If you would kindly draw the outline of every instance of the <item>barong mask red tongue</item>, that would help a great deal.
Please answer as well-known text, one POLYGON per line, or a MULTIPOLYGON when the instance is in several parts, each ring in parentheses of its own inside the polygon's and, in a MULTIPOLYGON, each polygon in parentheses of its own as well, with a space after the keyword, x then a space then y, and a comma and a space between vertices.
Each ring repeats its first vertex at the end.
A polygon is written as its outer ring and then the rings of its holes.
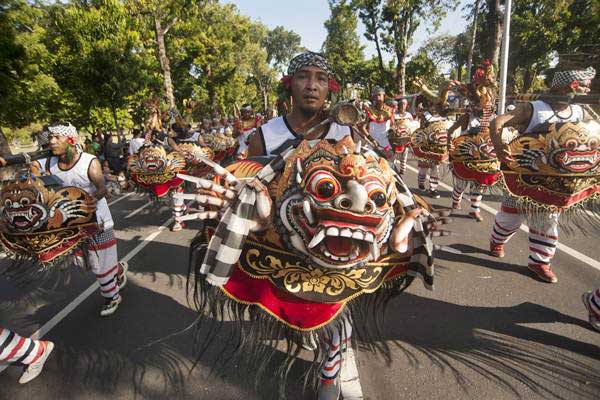
POLYGON ((279 214, 286 229, 287 240, 297 251, 310 258, 314 263, 327 268, 350 268, 377 258, 386 242, 394 219, 393 205, 396 200, 395 186, 392 173, 387 163, 362 150, 349 136, 334 145, 323 141, 312 147, 306 142, 301 143, 294 157, 287 164, 278 187, 280 208, 279 214))

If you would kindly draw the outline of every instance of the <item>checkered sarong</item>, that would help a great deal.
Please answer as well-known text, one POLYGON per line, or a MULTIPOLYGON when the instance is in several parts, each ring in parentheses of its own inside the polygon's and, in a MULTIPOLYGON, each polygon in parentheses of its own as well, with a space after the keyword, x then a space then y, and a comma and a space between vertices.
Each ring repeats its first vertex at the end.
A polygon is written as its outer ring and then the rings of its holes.
MULTIPOLYGON (((239 192, 237 198, 231 202, 218 224, 214 234, 211 239, 200 269, 200 273, 205 275, 209 283, 216 286, 222 286, 226 284, 233 271, 234 266, 239 260, 246 239, 251 229, 256 223, 256 213, 255 204, 257 196, 256 190, 248 185, 244 185, 239 192)), ((255 179, 265 186, 284 168, 286 159, 292 154, 295 146, 290 146, 287 150, 278 155, 257 173, 255 179)))

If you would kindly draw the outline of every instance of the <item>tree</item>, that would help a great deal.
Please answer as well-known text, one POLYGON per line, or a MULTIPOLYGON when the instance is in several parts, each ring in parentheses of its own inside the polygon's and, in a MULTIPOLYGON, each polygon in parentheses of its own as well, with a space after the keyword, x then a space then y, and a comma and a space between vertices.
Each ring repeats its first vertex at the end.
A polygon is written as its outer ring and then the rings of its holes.
POLYGON ((383 5, 381 0, 355 0, 354 5, 358 10, 358 14, 362 22, 365 27, 365 31, 364 35, 367 40, 371 41, 375 44, 377 56, 377 61, 380 72, 383 75, 389 74, 384 65, 382 52, 383 52, 380 36, 383 29, 382 12, 382 7, 383 5))
POLYGON ((283 70, 293 56, 301 50, 301 37, 295 32, 287 30, 281 26, 277 26, 272 30, 268 30, 262 41, 262 47, 266 50, 267 56, 266 60, 268 64, 275 68, 277 71, 284 72, 283 70))
POLYGON ((473 57, 475 46, 477 30, 477 21, 479 13, 480 6, 481 0, 476 0, 474 5, 473 16, 473 21, 471 26, 469 43, 469 47, 467 59, 467 81, 470 82, 471 77, 471 73, 473 62, 473 57))
POLYGON ((130 18, 128 11, 119 0, 99 0, 88 6, 73 5, 57 10, 53 15, 55 30, 52 41, 53 51, 60 62, 56 63, 54 74, 61 87, 70 93, 80 106, 84 108, 89 120, 89 114, 95 107, 106 107, 111 112, 117 132, 121 131, 118 115, 119 108, 129 108, 129 98, 144 86, 146 79, 144 53, 135 19, 130 18))
POLYGON ((331 16, 324 24, 328 34, 323 44, 322 49, 331 64, 335 74, 340 80, 342 90, 344 90, 346 84, 351 82, 356 74, 358 64, 364 60, 363 49, 357 31, 358 20, 350 3, 346 0, 329 0, 329 5, 331 12, 331 16))
POLYGON ((396 89, 399 94, 404 94, 406 87, 406 64, 408 57, 408 49, 410 45, 412 36, 420 24, 425 21, 435 28, 445 15, 448 9, 455 7, 456 0, 369 0, 358 0, 356 4, 359 10, 359 15, 366 27, 366 38, 375 42, 382 71, 384 71, 380 48, 383 44, 383 49, 395 55, 395 69, 396 89))
POLYGON ((156 52, 160 65, 162 73, 165 97, 170 110, 177 110, 175 99, 171 71, 171 63, 168 55, 166 42, 165 38, 169 32, 190 7, 197 6, 203 1, 191 2, 187 0, 129 0, 129 4, 134 11, 143 16, 148 17, 154 32, 154 38, 156 46, 156 52))
POLYGON ((501 0, 486 0, 487 6, 486 21, 486 25, 488 28, 488 41, 486 47, 488 50, 486 57, 491 60, 494 65, 499 65, 500 49, 503 32, 503 22, 504 14, 501 8, 501 0))

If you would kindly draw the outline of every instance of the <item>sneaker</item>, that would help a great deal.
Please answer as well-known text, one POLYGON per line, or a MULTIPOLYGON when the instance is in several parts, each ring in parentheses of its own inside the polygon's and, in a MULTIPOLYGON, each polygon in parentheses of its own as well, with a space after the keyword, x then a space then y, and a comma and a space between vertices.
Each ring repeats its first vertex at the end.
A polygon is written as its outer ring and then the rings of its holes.
POLYGON ((184 226, 184 224, 180 222, 174 222, 173 226, 171 227, 171 231, 174 232, 180 231, 183 230, 184 226))
POLYGON ((115 313, 119 306, 122 300, 122 297, 118 294, 113 297, 113 298, 109 300, 107 299, 105 303, 102 307, 100 312, 100 316, 102 317, 106 317, 111 315, 115 313))
POLYGON ((495 244, 494 242, 490 242, 490 254, 495 257, 499 258, 503 258, 505 255, 504 249, 504 245, 502 244, 495 244))
POLYGON ((532 264, 528 265, 528 269, 533 272, 542 280, 549 283, 557 283, 558 281, 556 276, 550 269, 550 265, 542 264, 532 264))
POLYGON ((424 184, 418 184, 418 189, 421 190, 425 190, 425 188, 424 184))
POLYGON ((128 270, 128 263, 126 262, 121 261, 120 263, 119 261, 119 266, 116 279, 117 279, 117 283, 119 287, 119 291, 123 290, 126 285, 127 281, 127 276, 126 274, 128 270))
POLYGON ((480 212, 470 212, 469 214, 474 220, 478 222, 482 222, 483 221, 483 217, 482 219, 480 212))
POLYGON ((40 343, 44 348, 43 352, 38 359, 34 362, 28 365, 18 381, 21 384, 25 384, 31 381, 41 374, 45 363, 52 352, 54 348, 53 342, 47 341, 40 341, 40 343))
POLYGON ((430 190, 429 193, 430 197, 434 199, 436 199, 440 198, 440 194, 436 191, 438 190, 430 190))
POLYGON ((591 304, 593 293, 591 292, 584 292, 581 297, 583 302, 585 306, 588 311, 589 317, 588 316, 589 322, 595 330, 600 331, 600 316, 594 312, 595 311, 591 308, 591 304))

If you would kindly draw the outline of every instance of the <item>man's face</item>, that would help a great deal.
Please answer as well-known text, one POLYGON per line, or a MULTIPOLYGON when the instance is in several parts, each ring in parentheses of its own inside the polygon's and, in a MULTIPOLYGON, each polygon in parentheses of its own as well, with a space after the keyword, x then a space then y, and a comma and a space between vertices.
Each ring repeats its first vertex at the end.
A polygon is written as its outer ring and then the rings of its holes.
POLYGON ((374 97, 374 103, 380 106, 384 104, 385 98, 385 93, 381 92, 378 92, 374 97))
POLYGON ((302 67, 292 78, 291 89, 294 107, 298 107, 302 111, 310 113, 314 113, 322 109, 327 97, 329 90, 328 84, 329 82, 328 74, 323 70, 317 67, 311 66, 302 67))
POLYGON ((55 156, 61 156, 65 154, 66 153, 67 143, 66 137, 61 135, 51 134, 49 136, 49 142, 50 148, 55 156))
POLYGON ((408 105, 408 101, 406 99, 402 99, 400 102, 399 106, 400 112, 404 113, 405 112, 407 111, 408 105))
POLYGON ((242 110, 241 113, 242 118, 245 119, 249 119, 251 116, 252 111, 250 110, 242 110))

